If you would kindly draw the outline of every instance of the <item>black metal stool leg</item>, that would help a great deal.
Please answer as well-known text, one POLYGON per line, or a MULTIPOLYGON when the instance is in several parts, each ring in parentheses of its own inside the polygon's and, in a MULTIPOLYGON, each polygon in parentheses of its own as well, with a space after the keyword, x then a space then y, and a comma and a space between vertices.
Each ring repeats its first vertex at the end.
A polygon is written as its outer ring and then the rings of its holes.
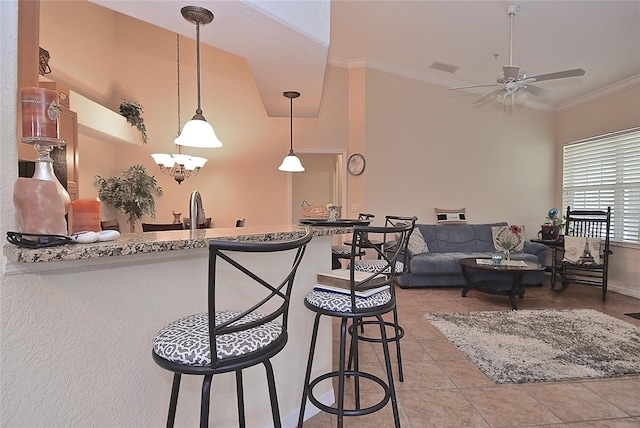
POLYGON ((345 378, 345 360, 346 346, 347 324, 348 318, 341 318, 340 343, 339 365, 338 372, 338 397, 337 408, 338 412, 337 417, 337 428, 342 428, 344 423, 344 412, 345 378))
POLYGON ((313 328, 311 337, 311 341, 306 373, 305 376, 305 380, 303 386, 303 391, 297 428, 301 428, 303 424, 305 410, 312 368, 313 357, 314 355, 320 318, 321 314, 316 314, 313 328))
POLYGON ((387 338, 386 333, 386 329, 385 324, 383 318, 379 315, 375 315, 379 323, 382 341, 386 369, 387 371, 391 403, 392 403, 392 409, 394 417, 394 427, 399 428, 400 427, 400 423, 398 410, 394 384, 387 338))
POLYGON ((236 382, 237 404, 238 417, 239 423, 239 427, 246 427, 246 422, 244 405, 243 382, 242 370, 236 370, 236 382))
POLYGON ((212 375, 205 375, 204 378, 202 388, 201 406, 200 427, 203 428, 208 428, 209 417, 210 393, 211 387, 212 375))
POLYGON ((395 337, 396 348, 398 367, 398 380, 402 383, 404 380, 402 364, 401 349, 400 341, 401 335, 398 320, 397 307, 393 309, 393 314, 395 337))
POLYGON ((281 428, 281 423, 279 409, 274 376, 273 369, 271 364, 268 359, 263 362, 266 370, 270 399, 274 428, 281 428))
MULTIPOLYGON (((360 386, 359 382, 360 378, 359 373, 358 343, 358 334, 351 334, 351 338, 350 353, 353 357, 354 384, 355 404, 355 409, 357 410, 361 409, 360 394, 360 386)), ((354 320, 354 327, 357 323, 357 320, 354 320)), ((353 331, 356 331, 355 326, 353 331)))
POLYGON ((175 421, 175 416, 176 412, 177 402, 179 391, 181 378, 181 374, 176 372, 174 374, 172 388, 170 403, 169 411, 167 421, 167 425, 166 423, 167 428, 173 428, 175 421))

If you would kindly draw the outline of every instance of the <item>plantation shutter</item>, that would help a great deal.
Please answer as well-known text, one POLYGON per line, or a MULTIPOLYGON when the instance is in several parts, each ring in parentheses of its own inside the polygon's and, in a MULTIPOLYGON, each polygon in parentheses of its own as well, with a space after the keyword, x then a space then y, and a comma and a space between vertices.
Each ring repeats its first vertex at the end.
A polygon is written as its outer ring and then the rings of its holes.
POLYGON ((610 205, 612 212, 611 241, 640 243, 640 127, 581 140, 565 145, 563 152, 563 207, 570 206, 572 210, 605 210, 610 205))

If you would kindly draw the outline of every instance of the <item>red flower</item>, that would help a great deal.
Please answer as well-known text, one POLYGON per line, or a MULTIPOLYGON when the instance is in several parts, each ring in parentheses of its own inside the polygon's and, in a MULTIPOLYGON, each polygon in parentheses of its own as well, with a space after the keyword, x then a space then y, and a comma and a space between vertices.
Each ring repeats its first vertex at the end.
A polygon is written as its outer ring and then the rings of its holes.
POLYGON ((515 225, 512 225, 509 227, 512 233, 516 234, 520 234, 522 231, 522 230, 519 226, 515 225))

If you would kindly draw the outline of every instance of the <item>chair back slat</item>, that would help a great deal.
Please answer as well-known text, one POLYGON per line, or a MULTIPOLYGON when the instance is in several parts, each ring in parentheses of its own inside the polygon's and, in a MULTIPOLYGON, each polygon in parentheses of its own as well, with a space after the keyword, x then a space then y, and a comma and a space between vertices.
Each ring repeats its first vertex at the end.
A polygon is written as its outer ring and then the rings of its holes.
POLYGON ((296 239, 280 241, 260 242, 211 240, 209 244, 209 271, 208 288, 209 332, 212 367, 216 367, 218 361, 216 351, 219 336, 257 327, 278 319, 282 327, 282 334, 286 335, 291 292, 297 271, 305 252, 306 246, 313 236, 308 227, 304 235, 296 239), (217 288, 226 285, 220 275, 222 270, 239 274, 236 278, 241 278, 241 285, 253 300, 247 301, 242 308, 238 308, 238 313, 217 325, 215 321, 217 288), (279 253, 286 268, 276 273, 278 269, 259 267, 260 263, 247 262, 247 257, 241 255, 249 253, 279 253), (257 311, 263 315, 258 319, 251 315, 257 311), (290 260, 292 264, 288 265, 283 260, 290 260))

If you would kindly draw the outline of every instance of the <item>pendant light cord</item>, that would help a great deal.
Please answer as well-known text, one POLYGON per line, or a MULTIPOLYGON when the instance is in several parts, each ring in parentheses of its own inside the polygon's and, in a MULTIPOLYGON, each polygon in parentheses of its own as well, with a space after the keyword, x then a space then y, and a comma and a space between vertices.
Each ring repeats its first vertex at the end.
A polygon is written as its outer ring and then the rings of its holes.
POLYGON ((293 153, 292 145, 293 143, 293 98, 290 98, 290 152, 293 153))
POLYGON ((177 56, 176 54, 177 60, 176 59, 177 67, 177 116, 178 120, 177 122, 178 126, 177 131, 177 136, 181 135, 181 107, 180 76, 180 36, 181 35, 177 34, 177 56))
POLYGON ((197 107, 196 114, 202 115, 201 103, 200 82, 201 77, 200 72, 200 21, 196 21, 196 26, 197 60, 197 107))

